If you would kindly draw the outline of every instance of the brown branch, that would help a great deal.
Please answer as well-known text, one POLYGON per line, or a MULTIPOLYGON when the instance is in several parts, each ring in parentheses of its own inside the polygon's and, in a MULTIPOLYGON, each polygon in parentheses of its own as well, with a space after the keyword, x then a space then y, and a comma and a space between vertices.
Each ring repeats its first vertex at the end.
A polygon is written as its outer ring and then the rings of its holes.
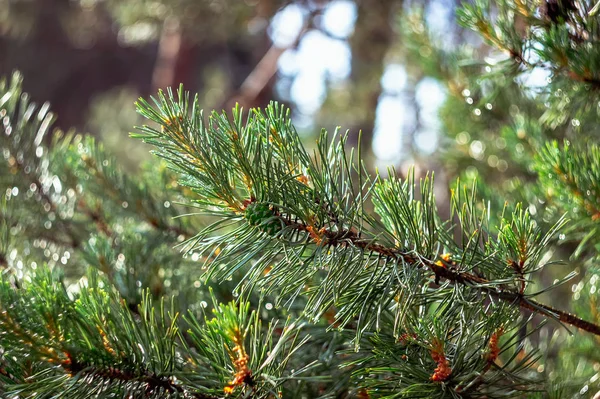
MULTIPOLYGON (((362 239, 354 231, 344 230, 338 232, 322 229, 318 233, 320 237, 320 245, 343 246, 354 246, 370 252, 374 252, 386 257, 399 260, 418 267, 424 266, 434 273, 437 283, 441 278, 455 284, 469 286, 476 288, 488 295, 530 311, 544 316, 554 318, 565 324, 568 324, 596 335, 600 336, 600 326, 582 319, 577 316, 530 299, 521 293, 502 285, 498 285, 491 281, 473 274, 446 267, 445 263, 425 258, 393 248, 388 247, 369 240, 362 239)), ((305 224, 289 221, 282 218, 286 225, 297 230, 314 234, 315 229, 305 224)))
POLYGON ((187 238, 193 236, 194 234, 177 225, 172 225, 161 223, 155 218, 149 215, 145 211, 141 211, 146 218, 149 224, 155 228, 169 233, 172 233, 178 236, 183 236, 187 238))
POLYGON ((246 77, 236 92, 227 96, 221 103, 220 108, 230 108, 237 103, 244 105, 251 104, 267 86, 271 80, 276 75, 278 68, 277 62, 281 56, 286 50, 297 47, 305 33, 309 31, 311 27, 311 21, 322 12, 318 8, 308 16, 304 25, 300 30, 295 38, 289 45, 282 47, 272 44, 250 73, 246 77))
POLYGON ((569 67, 564 65, 560 67, 566 74, 566 75, 573 80, 584 83, 589 84, 595 89, 600 89, 600 80, 596 78, 589 75, 583 75, 579 74, 573 70, 568 68, 569 67))
POLYGON ((161 389, 170 393, 176 393, 184 395, 184 397, 189 397, 199 399, 216 399, 216 396, 198 392, 190 392, 174 382, 168 377, 164 376, 160 376, 152 372, 144 371, 137 373, 112 367, 106 367, 100 368, 94 365, 86 365, 72 358, 71 354, 67 354, 68 358, 61 363, 62 368, 70 375, 81 374, 100 377, 104 379, 116 380, 124 382, 130 382, 146 384, 146 397, 151 397, 161 389))

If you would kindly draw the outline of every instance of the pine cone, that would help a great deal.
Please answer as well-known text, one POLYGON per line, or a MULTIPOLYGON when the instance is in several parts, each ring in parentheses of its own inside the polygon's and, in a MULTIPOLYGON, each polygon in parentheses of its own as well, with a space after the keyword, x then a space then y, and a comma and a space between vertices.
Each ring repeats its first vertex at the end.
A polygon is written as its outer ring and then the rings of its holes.
POLYGON ((277 212, 273 209, 272 205, 266 203, 252 202, 246 208, 245 213, 245 217, 250 225, 258 227, 262 231, 271 236, 274 235, 282 229, 282 225, 277 216, 277 212))

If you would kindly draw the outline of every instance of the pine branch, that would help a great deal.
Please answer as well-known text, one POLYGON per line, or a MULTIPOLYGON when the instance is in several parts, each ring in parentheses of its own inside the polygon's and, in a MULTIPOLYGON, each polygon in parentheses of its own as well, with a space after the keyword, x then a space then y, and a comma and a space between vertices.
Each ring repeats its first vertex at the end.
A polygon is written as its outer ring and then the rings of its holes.
MULTIPOLYGON (((26 160, 31 162, 31 158, 26 158, 22 156, 12 156, 8 162, 15 174, 25 177, 27 183, 26 186, 33 186, 37 198, 38 196, 40 204, 44 209, 48 207, 47 212, 57 213, 58 209, 55 200, 49 195, 45 186, 39 176, 44 172, 37 171, 38 166, 34 164, 27 164, 26 160)), ((63 223, 62 226, 70 242, 66 243, 60 240, 60 237, 49 235, 47 238, 62 244, 66 244, 75 249, 81 247, 81 233, 74 231, 73 226, 67 223, 63 223)), ((12 127, 10 118, 8 117, 3 125, 3 131, 4 135, 8 136, 19 132, 14 132, 12 127)), ((16 153, 20 152, 19 147, 9 146, 11 152, 16 153)), ((19 120, 19 124, 26 124, 28 120, 19 120)), ((20 138, 14 141, 17 146, 20 141, 20 138)), ((39 134, 43 139, 44 130, 39 134)))
MULTIPOLYGON (((479 317, 482 310, 475 306, 463 308, 461 312, 446 311, 431 315, 409 315, 405 321, 401 335, 395 336, 382 332, 370 334, 364 340, 358 353, 354 354, 349 350, 344 352, 349 358, 343 367, 359 366, 354 375, 363 391, 377 397, 386 397, 401 394, 417 397, 439 398, 452 397, 466 398, 484 396, 495 398, 500 394, 517 398, 523 397, 526 392, 535 392, 540 390, 539 380, 533 375, 528 375, 520 371, 534 366, 537 357, 536 353, 531 353, 514 362, 514 356, 509 353, 520 351, 520 330, 523 324, 506 323, 506 318, 516 315, 513 307, 506 305, 492 310, 488 305, 484 310, 484 317, 479 317), (501 354, 508 354, 506 363, 499 358, 501 354)), ((452 305, 445 303, 448 309, 452 305)))
MULTIPOLYGON (((51 129, 54 118, 47 103, 39 107, 29 101, 28 96, 21 92, 22 77, 16 72, 9 81, 0 80, 0 114, 3 120, 0 144, 4 150, 5 163, 12 173, 2 176, 3 183, 16 185, 24 192, 29 190, 35 193, 33 198, 39 201, 39 213, 44 216, 48 214, 59 215, 70 210, 61 203, 63 192, 52 192, 55 181, 67 191, 68 185, 74 189, 77 185, 97 194, 97 198, 78 192, 75 210, 78 216, 84 216, 105 235, 112 236, 111 225, 113 217, 107 208, 107 201, 112 200, 120 212, 141 216, 153 228, 177 236, 191 237, 191 232, 177 220, 171 218, 177 214, 173 207, 168 208, 162 205, 171 197, 158 190, 150 182, 140 178, 133 180, 117 165, 116 160, 105 152, 103 146, 90 137, 84 139, 80 136, 55 132, 51 147, 44 146, 44 138, 51 129), (99 197, 104 201, 101 205, 93 206, 99 197), (131 203, 130 207, 121 207, 124 202, 131 203)), ((51 220, 58 234, 49 234, 46 239, 78 250, 85 241, 86 231, 72 219, 63 216, 51 220)), ((39 234, 47 234, 44 228, 39 234)))
MULTIPOLYGON (((344 138, 331 143, 323 133, 313 157, 307 154, 285 116, 287 112, 272 104, 266 111, 252 110, 244 127, 239 109, 234 111, 233 120, 215 113, 205 122, 194 100, 191 120, 186 120, 189 101, 187 95, 181 89, 177 100, 169 90, 167 96, 160 92, 156 109, 141 100, 139 107, 142 114, 162 126, 160 131, 146 126, 138 136, 157 147, 157 152, 184 175, 184 182, 200 195, 199 203, 214 207, 226 221, 237 220, 242 223, 240 229, 214 240, 207 237, 217 229, 218 224, 199 234, 188 246, 203 251, 214 251, 214 242, 224 248, 212 262, 219 263, 245 253, 240 265, 258 255, 263 263, 276 262, 280 254, 285 253, 301 265, 315 261, 328 271, 331 281, 310 292, 312 298, 307 306, 318 303, 321 310, 326 304, 358 302, 366 281, 381 281, 382 287, 402 283, 379 279, 387 268, 389 274, 411 275, 405 266, 429 270, 438 285, 443 280, 457 286, 464 286, 514 305, 561 321, 595 334, 600 334, 600 327, 570 314, 536 302, 524 294, 524 275, 534 270, 543 250, 562 223, 543 234, 532 222, 527 212, 517 211, 509 224, 501 226, 497 241, 489 241, 494 237, 474 213, 475 201, 472 197, 454 206, 461 219, 462 236, 467 238, 462 247, 456 246, 436 214, 431 181, 422 182, 422 202, 414 201, 413 182, 399 183, 393 174, 388 180, 371 179, 344 152, 344 138), (371 193, 384 224, 363 213, 363 205, 371 193), (461 263, 448 256, 436 255, 435 245, 453 248, 461 263), (506 260, 518 258, 519 271, 508 280, 506 260), (358 266, 366 261, 364 270, 349 271, 344 256, 349 256, 358 266), (469 271, 478 264, 484 268, 491 279, 469 271), (355 188, 350 170, 357 171, 360 191, 355 188), (381 242, 384 237, 394 239, 394 247, 381 242), (367 266, 373 254, 377 256, 374 269, 367 266), (478 243, 494 252, 481 252, 478 243), (260 237, 252 236, 254 228, 262 232, 260 237), (402 272, 394 270, 399 263, 404 268, 402 272), (324 257, 325 252, 332 253, 331 257, 324 257), (415 249, 403 250, 400 245, 415 249), (485 231, 490 237, 483 241, 485 231), (355 273, 353 282, 347 279, 355 273)), ((294 290, 307 283, 314 272, 285 270, 286 261, 282 261, 266 277, 273 285, 292 284, 281 291, 294 290), (307 274, 298 281, 299 273, 307 274)), ((372 306, 383 306, 386 289, 377 287, 360 309, 360 313, 372 306)), ((346 307, 343 319, 348 321, 356 309, 354 304, 346 307)), ((415 274, 415 285, 427 281, 415 274)))
MULTIPOLYGON (((454 284, 459 284, 476 288, 486 294, 535 313, 548 317, 554 318, 560 321, 596 335, 600 335, 600 326, 582 319, 577 316, 527 298, 523 292, 517 292, 496 284, 491 281, 473 274, 453 269, 453 265, 443 260, 434 261, 408 252, 404 252, 392 247, 387 247, 369 240, 362 240, 354 231, 344 231, 332 232, 328 230, 319 231, 320 241, 319 245, 338 246, 344 247, 350 245, 364 250, 368 252, 374 252, 386 257, 401 261, 407 264, 417 267, 426 266, 435 276, 437 285, 442 278, 454 284)), ((304 232, 311 231, 311 226, 284 221, 290 228, 304 232)))
MULTIPOLYGON (((558 194, 568 193, 563 201, 558 195, 553 195, 555 201, 566 211, 571 210, 573 201, 586 212, 588 217, 594 222, 600 219, 600 146, 591 143, 585 146, 579 145, 572 145, 566 140, 561 148, 556 140, 547 144, 537 156, 535 165, 542 183, 548 191, 556 190, 558 194)), ((571 212, 572 216, 579 219, 577 212, 571 212)))
POLYGON ((578 82, 589 84, 594 89, 600 88, 600 77, 594 76, 595 72, 588 67, 587 62, 597 56, 588 48, 597 46, 598 41, 596 20, 592 17, 574 11, 587 8, 585 2, 573 1, 542 1, 539 6, 526 4, 522 2, 513 3, 502 0, 495 0, 490 2, 475 4, 464 4, 459 11, 459 20, 462 25, 478 32, 488 44, 508 54, 517 63, 528 69, 539 68, 547 68, 553 71, 555 76, 563 76, 578 82), (525 51, 535 52, 539 59, 531 62, 524 55, 525 51), (490 3, 496 7, 497 16, 492 18, 490 3), (518 28, 519 22, 526 28, 518 28))
POLYGON ((147 370, 134 372, 127 370, 121 369, 117 366, 102 367, 92 364, 86 364, 70 357, 60 365, 68 375, 76 376, 76 378, 86 380, 89 378, 93 381, 97 379, 125 384, 131 384, 139 388, 143 393, 143 397, 152 398, 170 397, 171 394, 181 394, 185 398, 208 399, 216 399, 216 396, 198 392, 191 392, 175 382, 170 378, 158 375, 147 370))
POLYGON ((155 309, 146 293, 134 317, 123 299, 106 281, 99 280, 94 272, 89 275, 87 286, 80 286, 75 298, 69 298, 64 283, 42 266, 37 274, 20 281, 23 287, 16 289, 6 281, 0 281, 0 346, 4 350, 0 371, 0 393, 8 395, 33 395, 41 397, 60 395, 75 397, 79 395, 95 395, 99 397, 128 396, 144 398, 186 398, 209 399, 221 397, 223 392, 233 397, 265 399, 275 391, 282 389, 284 383, 309 369, 309 365, 298 371, 289 371, 288 364, 291 356, 308 338, 298 339, 299 325, 288 320, 282 327, 274 320, 264 329, 256 311, 250 311, 250 304, 243 301, 220 306, 217 302, 211 319, 206 315, 199 319, 190 313, 185 319, 191 339, 184 339, 179 329, 181 322, 172 304, 167 311, 162 301, 155 309), (3 362, 10 359, 27 358, 28 362, 3 362))
MULTIPOLYGON (((96 266, 108 275, 134 309, 140 298, 140 283, 150 287, 157 297, 169 292, 168 284, 158 277, 159 269, 179 268, 174 280, 189 288, 192 277, 186 273, 179 273, 190 261, 182 260, 177 251, 172 249, 174 244, 192 236, 192 224, 176 217, 180 211, 179 205, 174 202, 182 198, 181 189, 172 184, 163 164, 141 176, 132 178, 104 148, 91 137, 54 131, 51 145, 44 144, 54 118, 47 103, 38 108, 21 89, 22 77, 16 72, 10 80, 0 79, 0 112, 2 119, 0 130, 0 169, 5 166, 7 173, 0 174, 0 187, 10 193, 7 198, 14 211, 12 215, 0 214, 7 224, 5 238, 10 240, 17 256, 7 260, 8 266, 13 267, 25 261, 24 256, 33 252, 64 265, 68 275, 80 274, 83 267, 96 266), (121 268, 125 263, 119 257, 129 257, 126 268, 121 268), (69 256, 53 259, 60 252, 69 256), (19 235, 19 241, 11 239, 13 235, 19 235)), ((182 287, 174 287, 174 291, 181 291, 182 287)), ((0 246, 0 254, 6 250, 0 246)))

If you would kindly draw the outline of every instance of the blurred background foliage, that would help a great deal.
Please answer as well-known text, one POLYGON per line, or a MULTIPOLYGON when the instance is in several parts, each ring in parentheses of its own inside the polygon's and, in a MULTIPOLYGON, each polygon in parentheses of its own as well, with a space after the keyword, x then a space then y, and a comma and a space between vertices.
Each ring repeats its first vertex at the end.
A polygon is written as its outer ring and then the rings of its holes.
POLYGON ((25 89, 34 98, 50 102, 58 116, 58 126, 89 132, 100 137, 133 167, 147 152, 132 148, 126 134, 137 121, 132 104, 136 97, 152 94, 156 89, 182 83, 193 92, 199 92, 206 109, 230 108, 236 101, 247 107, 266 105, 272 99, 283 101, 293 108, 296 125, 307 135, 312 135, 321 127, 330 128, 340 124, 352 131, 356 145, 356 132, 362 129, 364 149, 374 164, 423 163, 423 170, 436 166, 429 156, 438 148, 441 127, 436 114, 446 95, 446 89, 414 60, 403 39, 406 34, 400 22, 402 15, 418 7, 429 25, 444 41, 444 45, 455 49, 464 42, 473 41, 479 45, 475 35, 464 31, 455 21, 453 0, 420 1, 320 0, 283 1, 279 0, 214 1, 208 0, 44 0, 0 0, 0 74, 5 75, 18 68, 25 77, 25 89))

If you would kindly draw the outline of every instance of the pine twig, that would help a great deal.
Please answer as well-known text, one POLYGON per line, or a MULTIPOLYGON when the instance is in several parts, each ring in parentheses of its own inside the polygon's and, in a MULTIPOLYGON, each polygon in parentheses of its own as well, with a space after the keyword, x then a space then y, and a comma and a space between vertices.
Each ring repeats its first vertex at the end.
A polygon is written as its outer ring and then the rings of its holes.
POLYGON ((68 359, 61 364, 62 368, 71 375, 81 374, 111 380, 117 380, 125 383, 130 382, 146 384, 145 396, 149 397, 154 391, 163 390, 172 393, 182 394, 186 397, 198 399, 216 399, 215 396, 197 392, 190 392, 168 378, 162 377, 147 371, 137 375, 131 372, 119 369, 115 367, 99 368, 93 365, 86 365, 77 361, 69 356, 68 359))
MULTIPOLYGON (((406 263, 419 266, 423 265, 430 269, 436 276, 436 282, 442 279, 458 284, 475 287, 491 296, 541 315, 554 318, 560 321, 596 335, 600 336, 600 325, 587 321, 577 316, 527 298, 523 293, 519 293, 502 286, 491 286, 492 282, 486 279, 470 273, 454 270, 438 264, 433 260, 420 257, 401 251, 396 248, 390 248, 372 241, 362 239, 353 231, 332 232, 328 230, 324 230, 319 233, 324 237, 321 245, 325 244, 335 246, 346 246, 350 244, 366 251, 377 253, 388 258, 399 259, 406 263)), ((311 227, 301 223, 288 222, 284 220, 287 225, 299 231, 311 232, 311 227)))

